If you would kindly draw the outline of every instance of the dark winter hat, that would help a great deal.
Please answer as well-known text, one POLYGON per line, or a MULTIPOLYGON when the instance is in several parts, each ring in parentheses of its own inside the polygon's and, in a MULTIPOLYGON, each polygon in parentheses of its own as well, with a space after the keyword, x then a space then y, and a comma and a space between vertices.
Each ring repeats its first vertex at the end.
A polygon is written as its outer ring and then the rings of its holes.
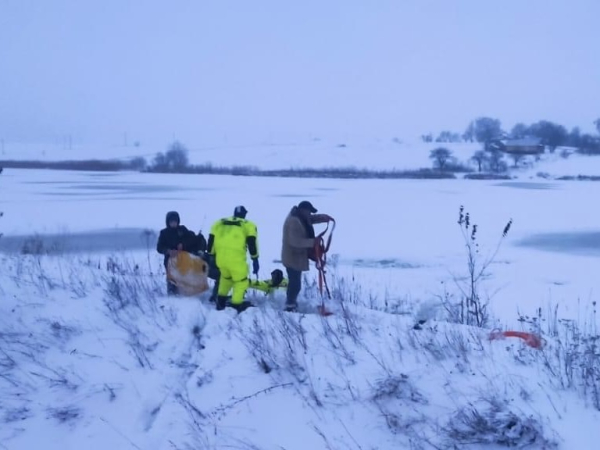
POLYGON ((271 281, 273 286, 278 286, 282 283, 283 279, 283 273, 280 269, 276 269, 271 272, 271 281))
POLYGON ((177 221, 178 224, 180 224, 180 217, 178 212, 176 211, 169 211, 166 215, 166 225, 169 226, 170 222, 174 220, 177 221))
POLYGON ((234 217, 245 218, 247 213, 248 213, 247 209, 244 206, 240 205, 238 206, 236 206, 234 210, 234 217))
POLYGON ((310 202, 305 200, 300 202, 297 207, 298 209, 302 209, 312 212, 310 213, 315 213, 318 211, 310 202))

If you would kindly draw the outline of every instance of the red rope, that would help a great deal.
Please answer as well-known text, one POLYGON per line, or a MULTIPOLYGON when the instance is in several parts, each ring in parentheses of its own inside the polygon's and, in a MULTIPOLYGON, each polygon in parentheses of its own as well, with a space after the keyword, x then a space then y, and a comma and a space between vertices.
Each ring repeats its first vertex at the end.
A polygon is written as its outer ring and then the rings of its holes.
POLYGON ((323 231, 317 236, 316 236, 314 248, 315 258, 315 265, 318 271, 318 282, 319 288, 322 298, 322 308, 324 312, 323 287, 325 289, 328 299, 331 299, 331 294, 327 283, 326 274, 327 253, 331 245, 332 235, 335 228, 335 220, 332 219, 327 225, 324 231, 323 231), (330 222, 332 224, 332 228, 326 240, 324 236, 328 232, 330 222))

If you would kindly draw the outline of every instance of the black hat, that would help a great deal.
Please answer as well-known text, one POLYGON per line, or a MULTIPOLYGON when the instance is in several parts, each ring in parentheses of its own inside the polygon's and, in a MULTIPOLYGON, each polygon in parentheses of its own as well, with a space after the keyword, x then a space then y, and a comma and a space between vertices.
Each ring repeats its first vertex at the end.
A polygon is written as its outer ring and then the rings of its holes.
POLYGON ((166 225, 169 226, 170 222, 174 220, 177 221, 178 224, 180 224, 180 217, 177 211, 169 211, 166 215, 166 225))
POLYGON ((300 202, 297 207, 298 209, 302 209, 310 211, 311 213, 315 213, 318 211, 310 202, 305 200, 300 202))
POLYGON ((234 210, 234 217, 236 217, 245 218, 245 217, 248 212, 246 208, 244 206, 240 205, 238 206, 236 206, 234 210))
POLYGON ((276 269, 271 272, 271 278, 272 286, 278 287, 282 282, 283 280, 283 273, 280 269, 276 269))

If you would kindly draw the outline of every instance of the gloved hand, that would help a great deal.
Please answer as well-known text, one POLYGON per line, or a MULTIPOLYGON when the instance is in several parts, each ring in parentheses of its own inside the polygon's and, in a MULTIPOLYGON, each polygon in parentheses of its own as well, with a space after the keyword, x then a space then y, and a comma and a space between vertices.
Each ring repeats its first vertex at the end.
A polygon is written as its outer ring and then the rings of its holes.
POLYGON ((253 271, 254 272, 252 273, 257 275, 259 271, 259 262, 258 258, 256 258, 252 260, 253 271))
POLYGON ((327 214, 315 214, 311 216, 311 222, 315 224, 324 223, 328 222, 333 220, 333 218, 327 214))
POLYGON ((178 250, 169 250, 169 256, 173 257, 177 256, 178 252, 178 250))
POLYGON ((177 250, 181 251, 182 249, 183 251, 183 245, 181 242, 179 245, 178 243, 177 250))

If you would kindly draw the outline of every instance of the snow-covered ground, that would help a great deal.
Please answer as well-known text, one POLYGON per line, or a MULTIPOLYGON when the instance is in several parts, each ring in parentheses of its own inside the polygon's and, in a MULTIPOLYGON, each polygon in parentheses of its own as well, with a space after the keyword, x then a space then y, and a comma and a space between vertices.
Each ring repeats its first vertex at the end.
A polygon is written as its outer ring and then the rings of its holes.
MULTIPOLYGON (((272 169, 330 168, 337 167, 376 170, 413 170, 433 167, 433 162, 430 158, 430 151, 438 147, 447 147, 459 163, 477 169, 476 164, 471 159, 474 153, 483 147, 479 143, 426 143, 417 138, 403 139, 370 139, 353 137, 346 139, 317 139, 284 143, 225 143, 189 146, 189 159, 191 164, 211 164, 216 167, 227 167, 238 166, 253 167, 265 170, 272 169)), ((168 143, 162 146, 152 145, 129 146, 117 145, 75 145, 68 147, 61 143, 36 144, 7 142, 0 158, 6 160, 29 160, 50 161, 96 159, 115 159, 128 160, 140 156, 151 162, 156 154, 167 149, 168 143)), ((567 175, 600 175, 600 158, 579 155, 569 148, 559 148, 552 154, 548 152, 536 160, 533 156, 529 156, 519 162, 519 167, 514 169, 512 157, 506 157, 510 175, 519 178, 539 178, 539 174, 546 174, 551 178, 567 175)))
MULTIPOLYGON (((430 167, 429 151, 436 147, 450 145, 457 158, 467 160, 475 150, 479 148, 479 144, 426 144, 418 140, 403 141, 390 139, 361 139, 353 138, 349 140, 326 140, 316 139, 284 143, 250 143, 199 145, 188 147, 190 162, 194 164, 212 164, 216 166, 250 166, 265 169, 311 168, 330 167, 351 167, 384 170, 400 170, 424 167, 430 167)), ((6 143, 0 159, 53 161, 62 160, 103 159, 130 159, 137 156, 145 157, 150 163, 158 152, 164 152, 168 146, 122 146, 77 145, 70 147, 48 144, 6 143)))
POLYGON ((595 347, 600 217, 592 212, 600 187, 597 183, 544 180, 486 181, 452 180, 327 180, 121 173, 96 173, 6 169, 0 177, 3 272, 0 276, 0 448, 19 449, 44 448, 137 449, 230 448, 286 449, 493 448, 531 444, 529 448, 596 449, 600 374, 595 347), (232 213, 234 206, 243 203, 258 226, 262 276, 279 266, 281 227, 289 208, 305 198, 336 219, 328 273, 335 298, 329 303, 337 314, 326 319, 308 313, 318 300, 314 268, 307 276, 305 315, 280 313, 283 292, 270 299, 250 295, 260 306, 237 316, 231 311, 216 312, 206 298, 166 298, 160 257, 153 249, 167 210, 179 210, 184 225, 206 233, 214 220, 232 213), (477 226, 478 264, 494 253, 509 218, 513 224, 479 283, 480 295, 490 298, 490 324, 483 329, 451 324, 441 301, 456 302, 468 271, 465 244, 458 221, 461 204, 477 226), (547 341, 543 351, 526 347, 521 340, 488 341, 491 327, 541 331, 547 341), (47 255, 20 255, 24 240, 47 255), (412 329, 416 319, 429 318, 421 331, 412 329))

